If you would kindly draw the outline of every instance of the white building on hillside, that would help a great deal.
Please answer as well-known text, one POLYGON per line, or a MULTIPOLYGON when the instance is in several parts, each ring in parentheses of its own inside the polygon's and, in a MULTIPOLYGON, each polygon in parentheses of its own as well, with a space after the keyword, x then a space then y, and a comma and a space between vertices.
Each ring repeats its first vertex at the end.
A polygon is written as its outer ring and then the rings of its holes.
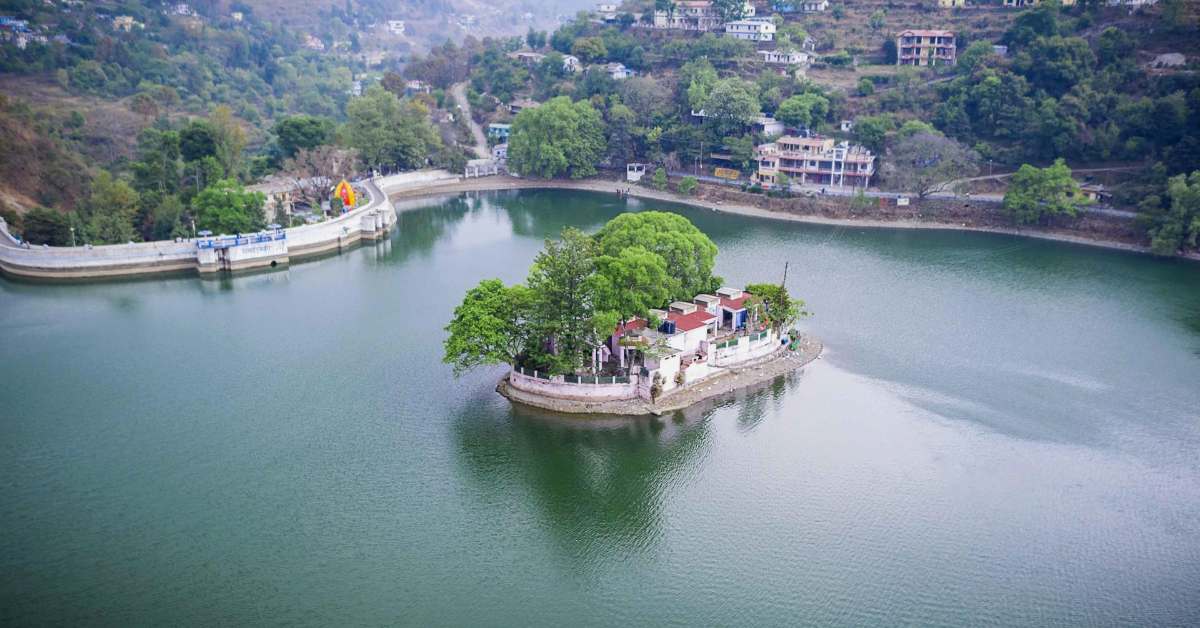
MULTIPOLYGON (((720 30, 724 21, 719 10, 713 4, 712 0, 673 0, 671 10, 656 10, 654 14, 654 28, 662 29, 707 32, 720 30)), ((746 2, 743 8, 742 19, 754 17, 756 10, 752 3, 746 2)))
POLYGON ((771 18, 750 18, 729 22, 724 25, 725 35, 736 39, 759 42, 769 42, 775 39, 776 27, 771 18))
POLYGON ((760 60, 764 63, 774 65, 785 65, 789 66, 800 65, 807 65, 810 61, 810 56, 807 52, 792 50, 762 50, 757 53, 760 60))

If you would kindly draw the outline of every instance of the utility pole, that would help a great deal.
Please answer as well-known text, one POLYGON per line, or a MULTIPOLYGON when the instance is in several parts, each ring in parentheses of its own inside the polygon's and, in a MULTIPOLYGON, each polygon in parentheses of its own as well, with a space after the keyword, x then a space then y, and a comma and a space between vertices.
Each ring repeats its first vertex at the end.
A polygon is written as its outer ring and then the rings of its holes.
POLYGON ((781 284, 781 288, 786 289, 786 281, 789 262, 785 260, 785 264, 781 284))

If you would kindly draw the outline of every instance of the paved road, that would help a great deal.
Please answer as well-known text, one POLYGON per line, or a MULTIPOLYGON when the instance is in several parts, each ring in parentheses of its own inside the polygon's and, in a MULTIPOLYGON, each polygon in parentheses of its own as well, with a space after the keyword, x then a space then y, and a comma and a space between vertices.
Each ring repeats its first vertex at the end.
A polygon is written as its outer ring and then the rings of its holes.
POLYGON ((469 101, 466 95, 466 82, 454 84, 451 88, 451 93, 456 103, 460 113, 464 118, 469 127, 475 143, 473 149, 479 159, 491 158, 490 152, 484 132, 480 125, 474 121, 469 101))
MULTIPOLYGON (((793 184, 792 191, 797 194, 812 196, 825 196, 846 197, 856 195, 861 189, 812 186, 802 186, 793 184)), ((986 193, 966 194, 939 191, 928 194, 926 198, 944 200, 972 200, 984 202, 1003 203, 1003 195, 986 193)), ((1082 207, 1081 212, 1098 214, 1131 220, 1137 216, 1137 212, 1117 209, 1102 205, 1082 207)), ((698 175, 685 171, 672 171, 668 174, 674 177, 692 176, 698 180, 708 183, 733 187, 740 187, 743 181, 731 181, 707 175, 698 175)), ((905 197, 916 199, 916 194, 873 190, 861 190, 866 197, 893 199, 905 197)), ((1121 170, 1126 168, 1099 168, 1079 170, 1074 172, 1096 172, 1121 170)), ((1011 176, 1011 173, 960 180, 967 181, 1011 176)), ((949 182, 939 187, 944 188, 955 182, 949 182)))

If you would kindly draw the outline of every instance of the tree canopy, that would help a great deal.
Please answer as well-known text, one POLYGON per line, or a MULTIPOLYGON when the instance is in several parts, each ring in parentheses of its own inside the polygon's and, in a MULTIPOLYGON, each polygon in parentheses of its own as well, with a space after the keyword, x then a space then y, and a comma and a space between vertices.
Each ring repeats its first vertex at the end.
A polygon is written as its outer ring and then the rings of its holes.
POLYGON ((621 214, 605 225, 595 236, 604 255, 618 255, 622 250, 632 247, 640 247, 661 257, 671 274, 670 298, 690 301, 696 294, 714 290, 720 282, 712 274, 718 248, 708 237, 684 217, 668 212, 651 211, 621 214))
POLYGON ((266 222, 263 210, 265 196, 258 192, 248 192, 234 180, 221 180, 206 188, 193 199, 193 209, 195 213, 197 228, 221 234, 249 233, 263 229, 266 222))
POLYGON ((1087 203, 1087 199, 1082 195, 1078 183, 1072 178, 1070 169, 1060 157, 1050 167, 1040 168, 1025 163, 1013 176, 1003 200, 1003 207, 1018 224, 1031 224, 1038 223, 1057 216, 1075 216, 1079 208, 1087 203))
POLYGON ((568 97, 557 97, 537 107, 523 110, 516 117, 512 126, 508 152, 510 167, 522 175, 549 178, 566 175, 572 178, 580 178, 596 174, 595 166, 605 153, 604 123, 600 115, 587 101, 572 102, 568 97))

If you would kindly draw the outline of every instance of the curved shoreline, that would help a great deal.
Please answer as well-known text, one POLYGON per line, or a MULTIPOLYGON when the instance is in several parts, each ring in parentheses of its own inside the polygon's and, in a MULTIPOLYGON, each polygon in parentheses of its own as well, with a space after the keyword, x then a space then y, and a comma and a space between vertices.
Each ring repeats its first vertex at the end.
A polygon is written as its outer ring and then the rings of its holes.
MULTIPOLYGON (((670 202, 735 215, 820 225, 891 229, 906 229, 990 233, 1068 243, 1154 256, 1149 247, 1111 240, 1103 240, 1037 230, 980 226, 953 223, 906 220, 852 219, 829 218, 821 216, 777 212, 742 204, 727 204, 680 196, 670 192, 656 190, 625 182, 602 179, 570 180, 546 180, 517 178, 509 176, 493 176, 481 178, 460 180, 448 183, 390 191, 383 190, 390 200, 417 199, 462 193, 530 189, 552 189, 577 190, 628 195, 637 198, 670 202)), ((1193 252, 1175 257, 1192 261, 1200 261, 1200 252, 1193 252)))
POLYGON ((616 400, 584 400, 553 397, 518 389, 510 385, 507 373, 497 384, 496 391, 513 402, 559 413, 576 415, 615 416, 633 417, 651 415, 657 416, 678 410, 682 410, 700 403, 769 381, 802 368, 820 357, 824 347, 820 340, 807 335, 802 338, 799 351, 781 349, 768 356, 744 365, 729 368, 682 388, 675 389, 652 402, 639 398, 616 400))

